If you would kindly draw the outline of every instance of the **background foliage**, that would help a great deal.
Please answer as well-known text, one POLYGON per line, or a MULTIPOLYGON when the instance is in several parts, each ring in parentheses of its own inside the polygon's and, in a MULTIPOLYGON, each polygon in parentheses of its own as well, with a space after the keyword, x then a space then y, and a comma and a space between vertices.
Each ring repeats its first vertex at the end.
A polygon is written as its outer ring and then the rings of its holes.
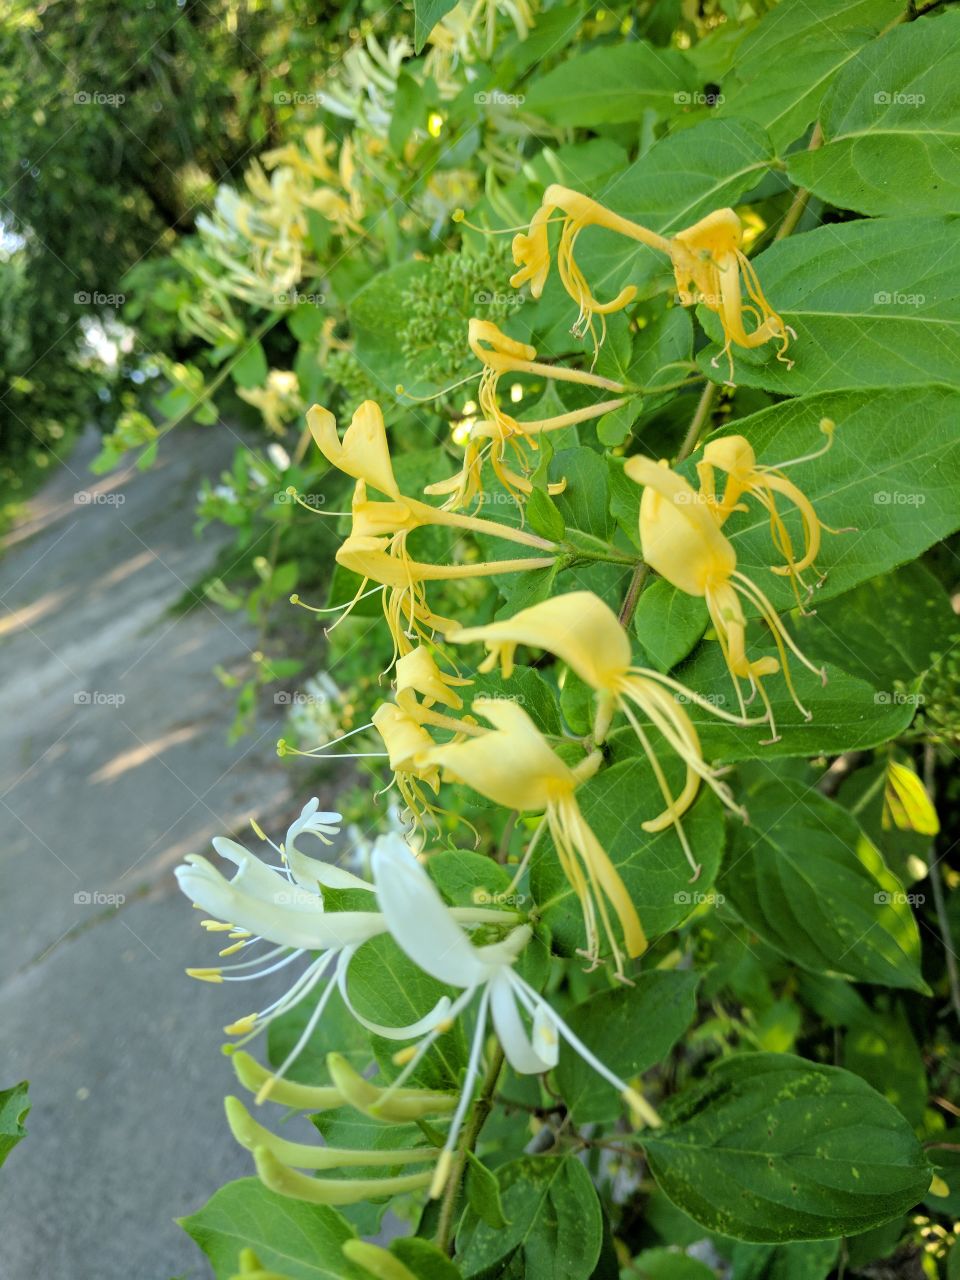
MULTIPOLYGON (((725 204, 738 208, 765 292, 796 334, 790 370, 766 349, 736 352, 736 387, 725 385, 717 317, 677 307, 661 262, 641 245, 595 232, 580 241, 577 259, 601 299, 634 282, 638 300, 611 319, 595 371, 650 388, 624 409, 546 442, 527 518, 538 533, 617 550, 623 564, 584 561, 533 574, 443 585, 431 599, 440 614, 481 622, 561 591, 586 587, 621 609, 637 552, 638 490, 622 474, 628 453, 676 457, 690 438, 735 429, 770 463, 809 453, 824 416, 839 424, 835 448, 804 472, 804 490, 829 526, 814 616, 790 618, 805 652, 828 667, 829 683, 798 675, 809 723, 778 693, 778 744, 691 709, 707 758, 724 762, 751 818, 745 827, 702 794, 686 824, 704 872, 694 887, 674 833, 642 832, 654 779, 630 734, 613 735, 606 767, 579 792, 584 812, 620 871, 654 942, 630 988, 581 971, 579 917, 555 859, 539 859, 525 887, 555 958, 550 999, 624 1078, 643 1077, 668 1123, 643 1142, 624 1125, 615 1092, 565 1057, 549 1083, 506 1075, 458 1204, 453 1263, 433 1245, 436 1209, 411 1197, 389 1205, 413 1233, 390 1251, 419 1280, 639 1276, 665 1280, 957 1275, 959 988, 955 940, 960 923, 955 756, 960 728, 956 608, 960 487, 956 137, 960 104, 951 59, 960 19, 947 5, 909 6, 901 0, 712 0, 624 5, 542 4, 528 30, 513 5, 397 8, 186 2, 182 15, 88 0, 16 9, 0 25, 4 226, 16 238, 5 262, 3 466, 15 484, 32 452, 96 418, 105 428, 101 468, 176 448, 180 421, 247 428, 231 469, 203 489, 198 516, 234 529, 229 570, 199 585, 215 603, 255 619, 260 641, 236 687, 235 735, 250 729, 262 697, 289 697, 289 741, 307 750, 365 724, 386 693, 375 676, 391 659, 377 600, 362 601, 325 641, 312 616, 285 607, 292 592, 319 608, 349 601, 359 584, 331 558, 345 530, 350 488, 308 443, 302 412, 316 400, 345 418, 368 396, 384 405, 400 489, 411 494, 455 471, 475 405, 465 327, 472 316, 492 320, 553 363, 593 364, 554 269, 539 302, 509 284, 508 240, 477 231, 526 225, 550 182, 571 186, 668 236, 725 204), (249 162, 320 124, 335 147, 323 204, 307 214, 300 263, 280 280, 228 216, 249 162), (892 760, 914 766, 940 814, 937 838, 885 818, 885 785, 892 760), (126 325, 123 359, 106 370, 79 341, 84 317, 126 325), (704 376, 688 389, 658 390, 678 361, 704 376), (76 293, 126 295, 124 304, 75 302, 76 293), (81 93, 123 96, 123 103, 76 102, 81 93), (544 481, 563 475, 566 492, 549 499, 544 481)), ((378 1231, 385 1203, 337 1211, 280 1198, 252 1178, 227 1185, 184 1224, 222 1280, 246 1271, 300 1278, 370 1276, 343 1245, 378 1231)), ((724 668, 703 609, 651 575, 630 613, 636 657, 707 695, 723 686, 724 668)), ((544 731, 588 733, 585 689, 556 663, 527 652, 511 686, 544 731)), ((446 788, 443 845, 454 846, 461 816, 479 829, 481 850, 509 863, 528 831, 464 789, 446 788)), ((392 1071, 384 1047, 335 1012, 325 1018, 295 1072, 316 1084, 332 1047, 392 1071)), ((795 605, 788 584, 769 576, 766 523, 740 514, 729 525, 740 564, 786 613, 795 605)), ((386 987, 427 1000, 398 954, 386 950, 356 969, 351 996, 375 1019, 386 987)), ((581 407, 584 390, 525 375, 501 387, 519 417, 539 418, 581 407)), ((491 558, 501 550, 420 530, 417 556, 491 558)), ((369 794, 387 775, 364 759, 343 811, 369 826, 369 794)), ((0 1095, 0 1156, 21 1136, 21 1087, 0 1095)), ((298 1010, 272 1028, 269 1057, 278 1065, 308 1016, 298 1010)), ((455 1086, 464 1049, 454 1036, 425 1069, 455 1086)), ((492 519, 517 521, 507 494, 492 492, 492 519)), ((342 1136, 336 1115, 315 1118, 325 1139, 342 1136)), ((436 862, 436 880, 451 903, 459 889, 436 862)))

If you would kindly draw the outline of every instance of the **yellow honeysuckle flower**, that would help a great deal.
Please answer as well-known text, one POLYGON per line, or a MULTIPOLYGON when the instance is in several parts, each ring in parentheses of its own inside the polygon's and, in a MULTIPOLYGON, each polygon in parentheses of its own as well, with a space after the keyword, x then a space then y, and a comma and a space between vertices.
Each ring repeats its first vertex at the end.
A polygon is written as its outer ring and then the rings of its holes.
POLYGON ((786 467, 822 456, 831 446, 836 426, 831 419, 823 418, 819 429, 828 437, 823 447, 810 454, 773 466, 759 465, 752 447, 745 437, 734 434, 709 441, 704 447, 702 460, 696 464, 701 490, 721 524, 735 511, 747 509, 740 500, 744 494, 755 497, 769 514, 772 542, 785 561, 784 565, 771 566, 771 572, 790 577, 799 600, 798 585, 809 595, 813 589, 805 584, 801 575, 804 570, 813 566, 821 544, 821 531, 825 529, 809 499, 783 474, 786 467), (795 555, 790 535, 776 505, 776 494, 782 495, 798 509, 802 522, 804 549, 799 559, 795 555), (722 497, 717 492, 715 471, 724 472, 726 480, 722 497))
POLYGON ((733 376, 732 343, 747 348, 757 348, 772 339, 779 343, 777 358, 791 365, 784 354, 793 333, 771 307, 763 293, 755 270, 743 252, 743 224, 733 208, 718 209, 669 239, 611 211, 591 198, 556 183, 548 187, 526 233, 520 233, 513 240, 513 257, 519 269, 510 279, 515 288, 529 281, 534 297, 540 297, 550 268, 548 226, 559 209, 562 226, 556 261, 564 288, 580 309, 572 331, 580 336, 590 331, 597 346, 592 317, 599 315, 605 326, 605 316, 623 309, 635 299, 636 287, 627 284, 614 299, 604 303, 595 298, 574 256, 577 238, 586 227, 597 226, 626 236, 668 256, 673 266, 679 299, 683 306, 702 304, 719 316, 725 339, 723 352, 730 363, 730 380, 733 376), (748 331, 743 323, 745 314, 754 317, 754 328, 748 331), (741 275, 750 301, 743 303, 741 275))
POLYGON ((422 783, 436 794, 439 789, 439 767, 429 760, 429 754, 436 744, 428 732, 426 725, 452 731, 457 741, 466 736, 483 732, 471 718, 458 719, 435 712, 417 700, 413 689, 408 686, 400 692, 397 703, 385 702, 373 712, 372 721, 387 750, 389 767, 393 770, 395 784, 416 826, 425 828, 427 816, 436 823, 441 810, 426 798, 422 783))
POLYGON ((240 398, 259 410, 268 429, 275 434, 283 436, 287 424, 302 412, 303 406, 299 394, 299 384, 296 372, 273 369, 268 374, 266 384, 262 387, 248 389, 237 387, 237 393, 240 398))
POLYGON ((453 690, 458 687, 468 687, 474 682, 470 679, 449 675, 443 672, 434 659, 429 649, 421 645, 398 660, 395 671, 397 703, 401 706, 408 706, 419 694, 428 708, 437 702, 457 712, 463 707, 463 699, 453 690))
MULTIPOLYGON (((499 379, 504 372, 529 374, 623 393, 627 389, 623 384, 585 371, 537 362, 535 347, 508 337, 493 322, 472 318, 468 327, 468 342, 473 353, 483 366, 477 396, 482 418, 471 428, 461 472, 449 480, 427 487, 426 492, 436 494, 453 493, 450 505, 454 508, 465 505, 482 491, 481 470, 484 459, 488 457, 498 481, 518 500, 530 493, 533 488, 525 472, 529 470, 528 452, 538 448, 537 435, 545 431, 600 416, 623 403, 623 398, 535 423, 522 423, 501 409, 498 396, 499 379), (514 456, 519 472, 507 463, 508 449, 514 456)), ((564 485, 551 486, 551 492, 558 492, 564 485)))
POLYGON ((439 773, 435 765, 424 765, 425 756, 435 744, 418 719, 402 706, 391 702, 384 702, 372 713, 372 722, 387 748, 389 762, 391 769, 413 772, 427 780, 435 791, 439 779, 439 773))
MULTIPOLYGON (((743 230, 741 220, 733 209, 726 208, 714 211, 689 228, 674 235, 671 244, 671 255, 681 305, 704 305, 720 317, 725 341, 723 351, 729 363, 729 380, 732 384, 734 370, 731 344, 752 349, 774 339, 779 345, 776 358, 792 368, 793 363, 784 354, 794 333, 771 307, 764 295, 755 269, 742 250, 743 230), (744 315, 753 316, 756 325, 748 332, 744 326, 744 315), (742 299, 741 276, 750 301, 745 305, 742 299)), ((717 365, 719 357, 715 357, 712 364, 717 365)))
POLYGON ((337 172, 330 163, 337 150, 336 141, 328 141, 324 126, 318 125, 307 129, 303 136, 304 151, 293 142, 261 154, 260 161, 266 168, 273 169, 281 165, 292 169, 297 173, 325 183, 331 183, 337 181, 337 172))
POLYGON ((576 788, 596 772, 603 760, 598 750, 572 768, 559 758, 519 704, 501 699, 477 698, 471 709, 495 727, 463 740, 434 747, 423 760, 440 766, 451 777, 510 810, 543 812, 562 868, 582 907, 587 940, 585 955, 594 965, 599 963, 601 927, 609 944, 619 978, 623 976, 624 949, 628 957, 640 956, 647 946, 643 928, 622 879, 581 812, 575 796, 576 788), (619 922, 624 947, 620 943, 610 916, 611 907, 619 922))
POLYGON ((885 779, 882 827, 889 830, 892 825, 903 831, 913 831, 923 835, 934 836, 940 832, 939 818, 932 801, 921 779, 912 768, 891 759, 888 763, 885 779))
POLYGON ((331 465, 355 479, 364 481, 388 496, 399 497, 400 492, 393 470, 382 412, 376 402, 369 400, 362 403, 352 416, 351 422, 341 438, 338 432, 336 418, 330 411, 316 404, 307 411, 308 427, 316 444, 331 465))
POLYGON ((641 824, 644 831, 658 832, 673 824, 696 877, 701 872, 684 833, 681 818, 696 797, 700 781, 705 781, 731 811, 746 817, 717 773, 704 762, 698 735, 685 709, 675 700, 677 695, 735 724, 761 723, 726 713, 670 677, 633 664, 629 637, 611 609, 592 592, 578 591, 541 602, 505 620, 452 632, 447 638, 457 643, 484 642, 491 653, 479 670, 488 671, 499 662, 504 678, 510 677, 518 644, 545 649, 555 654, 598 694, 593 739, 599 745, 605 738, 615 709, 623 713, 635 732, 652 767, 666 807, 660 815, 641 824), (678 797, 673 794, 648 735, 631 708, 637 706, 686 765, 686 782, 678 797))
POLYGON ((737 569, 736 551, 723 533, 706 496, 696 492, 686 480, 668 468, 665 462, 659 464, 637 455, 627 461, 625 473, 644 488, 640 506, 639 527, 644 557, 649 565, 684 593, 704 598, 738 697, 741 715, 745 716, 745 705, 739 681, 747 679, 762 699, 773 735, 771 741, 778 740, 773 710, 761 680, 781 669, 794 704, 808 720, 810 715, 796 694, 788 664, 787 649, 825 682, 827 674, 804 657, 762 590, 737 569), (751 661, 746 654, 746 621, 740 597, 757 610, 773 635, 781 661, 769 655, 751 661))
POLYGON ((551 565, 558 547, 547 539, 513 526, 445 510, 402 494, 394 474, 382 411, 374 401, 366 401, 357 409, 341 440, 334 415, 317 404, 308 411, 308 426, 320 450, 331 464, 357 481, 352 502, 352 531, 336 553, 337 562, 363 578, 362 594, 368 579, 390 589, 384 598, 384 610, 397 653, 402 655, 413 649, 410 636, 424 638, 444 622, 429 610, 423 585, 425 581, 485 576, 551 565), (428 525, 441 525, 472 533, 488 534, 544 552, 552 553, 550 557, 463 564, 433 565, 411 559, 407 551, 407 537, 414 529, 428 525), (370 500, 367 494, 368 483, 388 497, 389 501, 370 500))
POLYGON ((487 577, 548 567, 554 563, 555 556, 533 557, 505 560, 436 565, 393 554, 390 538, 349 536, 335 553, 337 562, 363 579, 361 593, 369 580, 391 589, 384 602, 384 612, 397 650, 401 655, 413 648, 411 637, 428 638, 428 630, 446 630, 452 625, 450 621, 432 613, 427 603, 424 586, 425 582, 487 577))

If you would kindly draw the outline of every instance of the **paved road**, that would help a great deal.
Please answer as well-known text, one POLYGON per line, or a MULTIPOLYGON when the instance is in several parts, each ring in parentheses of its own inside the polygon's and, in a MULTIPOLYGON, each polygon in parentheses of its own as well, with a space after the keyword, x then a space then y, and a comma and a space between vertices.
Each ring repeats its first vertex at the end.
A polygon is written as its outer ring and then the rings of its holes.
POLYGON ((261 720, 255 735, 231 747, 225 742, 231 699, 210 674, 215 662, 229 669, 242 661, 253 643, 247 626, 204 607, 174 618, 169 607, 217 553, 217 536, 194 539, 192 507, 200 476, 215 474, 228 460, 236 440, 220 430, 180 431, 155 470, 94 480, 85 469, 97 443, 87 438, 32 503, 0 566, 0 1087, 29 1077, 33 1102, 28 1134, 0 1173, 0 1272, 6 1280, 162 1280, 209 1275, 203 1259, 172 1220, 199 1207, 222 1182, 252 1171, 225 1128, 220 1104, 232 1075, 220 1052, 222 1025, 239 1011, 224 989, 186 979, 184 965, 210 962, 210 945, 170 874, 184 853, 204 850, 213 834, 244 831, 249 815, 277 827, 289 816, 296 779, 274 756, 280 719, 261 720), (118 910, 109 895, 124 895, 118 910))

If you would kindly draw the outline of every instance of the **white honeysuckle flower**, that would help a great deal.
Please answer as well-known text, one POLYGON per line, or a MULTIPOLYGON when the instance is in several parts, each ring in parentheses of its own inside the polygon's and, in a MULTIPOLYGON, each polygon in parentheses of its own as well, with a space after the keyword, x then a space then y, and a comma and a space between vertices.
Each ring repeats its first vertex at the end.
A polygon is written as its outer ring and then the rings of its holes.
MULTIPOLYGON (((307 956, 307 964, 283 995, 260 1011, 245 1015, 225 1027, 225 1033, 242 1037, 233 1047, 240 1048, 277 1018, 307 998, 324 978, 330 979, 296 1044, 275 1074, 262 1086, 256 1101, 262 1102, 296 1059, 320 1021, 330 997, 337 986, 345 989, 347 969, 358 946, 389 929, 386 918, 379 909, 326 911, 323 890, 358 890, 370 894, 373 908, 373 885, 344 869, 311 858, 297 850, 296 839, 307 832, 328 843, 327 834, 337 830, 340 814, 320 812, 317 799, 312 799, 289 828, 283 846, 274 845, 256 826, 256 832, 280 854, 282 866, 270 866, 234 840, 218 837, 213 840, 215 851, 238 868, 230 879, 203 855, 191 855, 174 871, 182 892, 211 917, 201 922, 209 932, 227 932, 231 943, 219 953, 222 958, 264 944, 271 944, 253 959, 210 967, 187 969, 188 976, 215 983, 248 981, 267 976, 307 956)), ((464 924, 512 921, 515 917, 499 910, 453 909, 451 914, 464 924)), ((433 1027, 451 1007, 446 996, 411 1032, 414 1036, 433 1027)))
POLYGON ((617 1089, 637 1115, 647 1124, 658 1125, 660 1119, 640 1094, 607 1068, 583 1043, 532 986, 516 972, 514 964, 533 934, 529 925, 516 925, 504 940, 483 946, 475 946, 403 840, 394 835, 379 838, 373 852, 373 871, 377 900, 395 943, 426 973, 463 991, 452 1003, 440 1002, 430 1014, 405 1028, 374 1025, 357 1013, 349 999, 345 970, 337 976, 347 1006, 365 1027, 393 1039, 409 1039, 425 1033, 394 1085, 399 1088, 434 1042, 479 993, 476 1022, 463 1089, 430 1190, 431 1197, 440 1195, 447 1180, 460 1130, 479 1077, 488 1016, 509 1064, 520 1074, 542 1074, 557 1065, 560 1039, 565 1040, 598 1074, 617 1089), (526 1014, 531 1024, 528 1032, 521 1014, 526 1014))

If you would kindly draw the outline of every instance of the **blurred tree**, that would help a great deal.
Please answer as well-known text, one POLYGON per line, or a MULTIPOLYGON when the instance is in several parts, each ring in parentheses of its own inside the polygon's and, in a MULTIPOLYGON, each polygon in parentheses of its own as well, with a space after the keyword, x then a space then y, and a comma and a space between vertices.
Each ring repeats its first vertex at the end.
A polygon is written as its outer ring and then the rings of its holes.
POLYGON ((189 230, 220 180, 238 179, 247 160, 278 137, 278 127, 310 85, 311 68, 351 37, 356 4, 319 6, 306 0, 47 0, 38 4, 9 0, 0 9, 0 240, 0 285, 11 325, 0 340, 0 465, 15 482, 19 454, 97 417, 97 405, 108 400, 88 360, 77 363, 90 322, 114 319, 125 272, 151 252, 168 248, 179 233, 189 230))

